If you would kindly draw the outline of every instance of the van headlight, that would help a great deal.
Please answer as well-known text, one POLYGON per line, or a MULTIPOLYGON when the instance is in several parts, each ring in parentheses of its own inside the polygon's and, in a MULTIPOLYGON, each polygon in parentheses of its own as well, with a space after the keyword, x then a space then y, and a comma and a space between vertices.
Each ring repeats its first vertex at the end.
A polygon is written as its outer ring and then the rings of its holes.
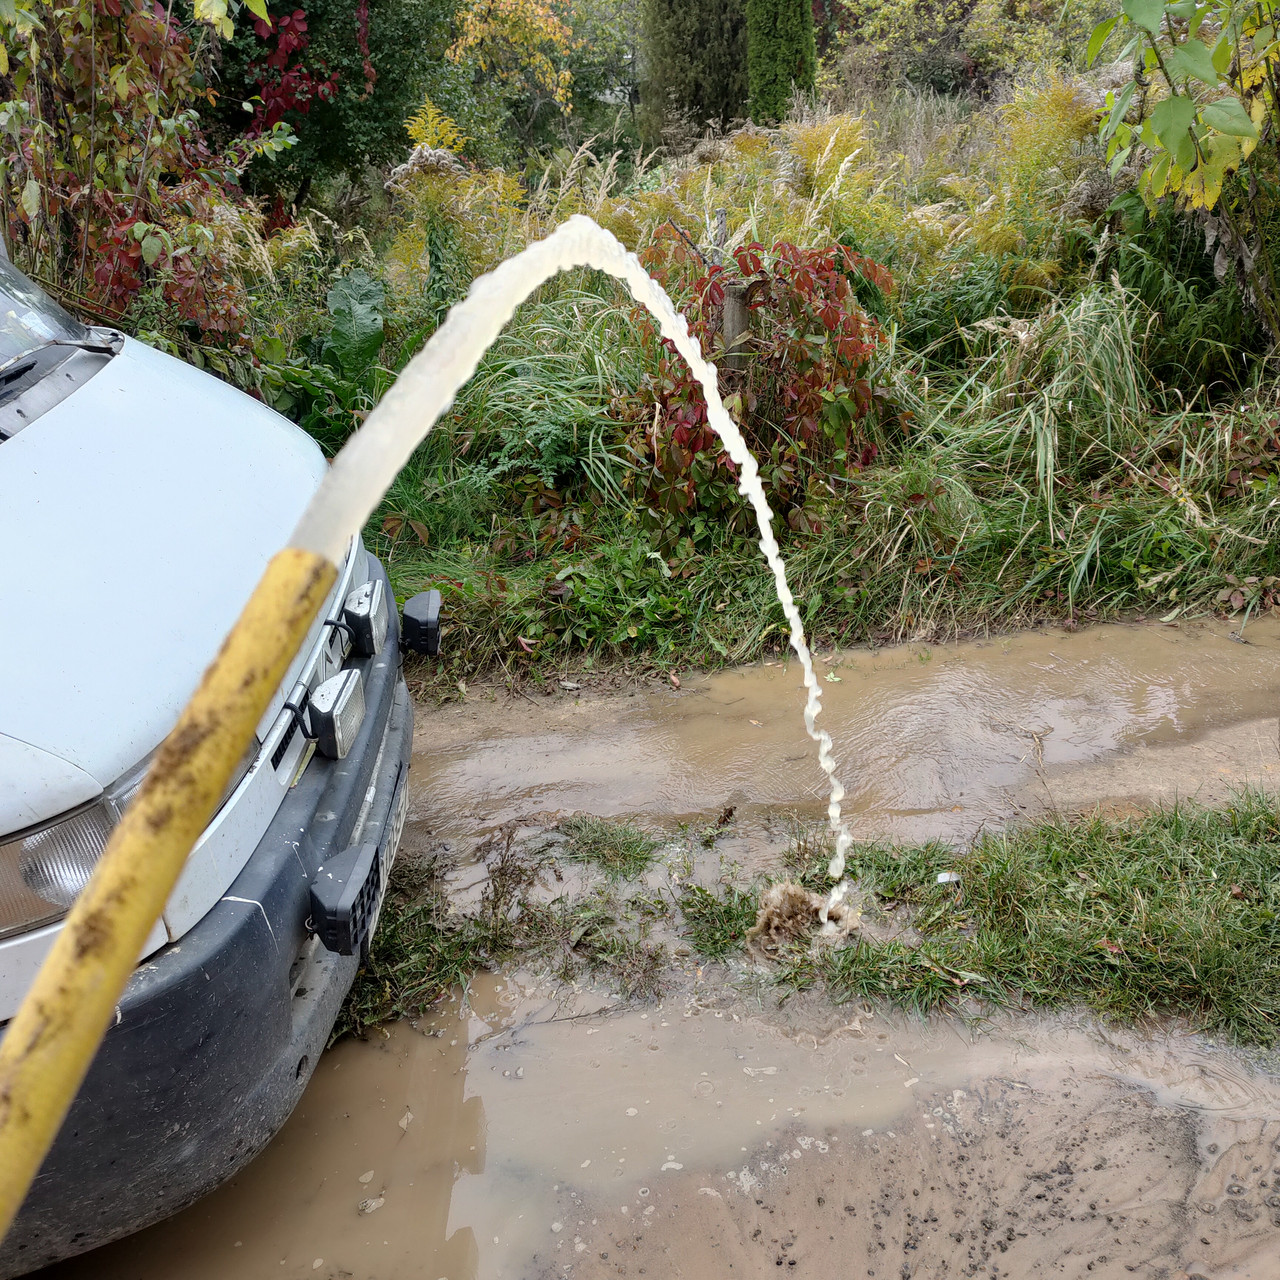
POLYGON ((17 861, 20 876, 25 887, 45 902, 64 910, 69 909, 88 880, 105 846, 115 821, 106 804, 100 802, 63 821, 27 836, 20 842, 17 861))
POLYGON ((57 920, 64 915, 88 880, 117 820, 108 802, 102 800, 62 820, 0 844, 0 937, 6 937, 57 920))
MULTIPOLYGON (((89 880, 115 825, 140 788, 151 762, 150 756, 119 780, 100 800, 37 829, 0 840, 0 939, 54 922, 64 916, 89 880)), ((259 745, 254 739, 234 773, 218 808, 239 784, 255 760, 259 745)))

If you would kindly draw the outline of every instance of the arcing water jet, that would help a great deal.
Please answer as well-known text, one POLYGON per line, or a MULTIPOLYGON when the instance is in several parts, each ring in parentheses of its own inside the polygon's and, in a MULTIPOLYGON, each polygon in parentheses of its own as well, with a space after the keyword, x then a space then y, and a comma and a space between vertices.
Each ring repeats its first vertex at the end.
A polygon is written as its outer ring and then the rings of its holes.
POLYGON ((720 400, 715 366, 708 363, 664 290, 616 238, 585 216, 578 215, 473 283, 466 300, 460 302, 339 454, 294 531, 290 545, 340 563, 346 544, 365 524, 393 479, 475 371, 481 358, 522 302, 556 273, 585 265, 625 282, 634 298, 654 315, 663 336, 674 344, 703 388, 710 422, 739 471, 739 489, 752 505, 760 532, 760 548, 774 576, 775 589, 790 626, 790 642, 802 666, 806 696, 803 720, 829 782, 828 816, 837 846, 829 869, 833 879, 840 879, 851 837, 840 815, 845 789, 837 774, 830 735, 815 724, 821 708, 821 692, 799 612, 790 590, 755 458, 720 400))

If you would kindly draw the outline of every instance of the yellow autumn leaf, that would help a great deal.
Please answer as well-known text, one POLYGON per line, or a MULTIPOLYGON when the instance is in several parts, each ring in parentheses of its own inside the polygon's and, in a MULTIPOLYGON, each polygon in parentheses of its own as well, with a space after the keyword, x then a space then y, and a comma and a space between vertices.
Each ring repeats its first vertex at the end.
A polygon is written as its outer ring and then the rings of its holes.
POLYGON ((1190 208, 1213 209, 1220 198, 1225 176, 1239 167, 1242 159, 1241 140, 1229 135, 1215 135, 1205 139, 1201 146, 1205 159, 1185 178, 1182 189, 1190 208))

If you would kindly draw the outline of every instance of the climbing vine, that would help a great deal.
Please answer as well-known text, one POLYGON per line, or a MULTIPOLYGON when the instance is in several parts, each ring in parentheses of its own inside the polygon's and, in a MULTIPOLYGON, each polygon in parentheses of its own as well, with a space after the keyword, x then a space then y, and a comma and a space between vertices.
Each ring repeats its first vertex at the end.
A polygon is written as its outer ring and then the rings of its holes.
POLYGON ((183 23, 173 10, 145 0, 0 0, 0 226, 12 251, 33 274, 109 319, 121 315, 145 283, 152 283, 183 318, 207 332, 224 333, 237 327, 243 302, 224 261, 228 248, 218 230, 217 208, 233 196, 240 172, 254 155, 272 155, 290 145, 290 132, 276 124, 216 155, 202 134, 197 108, 213 101, 205 45, 207 24, 223 29, 232 11, 197 4, 198 20, 183 23))

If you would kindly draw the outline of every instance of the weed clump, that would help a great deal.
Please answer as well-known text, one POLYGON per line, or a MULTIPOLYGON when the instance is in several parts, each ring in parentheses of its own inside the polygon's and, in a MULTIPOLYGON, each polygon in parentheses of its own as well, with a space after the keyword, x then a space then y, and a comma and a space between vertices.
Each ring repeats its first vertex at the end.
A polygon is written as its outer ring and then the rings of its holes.
POLYGON ((433 867, 403 854, 394 865, 378 928, 334 1028, 331 1039, 364 1034, 372 1027, 387 1021, 420 1015, 449 987, 465 984, 476 970, 488 966, 491 954, 491 936, 481 922, 451 913, 433 867))
POLYGON ((569 820, 560 829, 569 836, 566 856, 596 865, 603 875, 576 891, 562 888, 565 877, 553 858, 557 846, 545 833, 530 841, 519 841, 517 823, 508 823, 485 838, 476 851, 487 875, 477 900, 468 906, 451 903, 440 860, 402 852, 395 865, 377 931, 335 1027, 334 1039, 365 1033, 382 1022, 423 1015, 447 989, 465 985, 477 970, 494 968, 512 959, 543 966, 561 982, 575 982, 585 973, 607 983, 625 999, 647 1001, 661 994, 670 961, 666 945, 654 935, 654 925, 670 911, 665 898, 638 885, 624 894, 619 882, 635 878, 650 865, 660 842, 633 825, 583 815, 569 820))
POLYGON ((698 953, 708 959, 721 960, 742 946, 747 933, 755 924, 758 908, 758 895, 752 890, 725 884, 719 894, 701 885, 688 885, 678 901, 686 933, 698 953))
POLYGON ((576 815, 561 822, 560 829, 568 838, 564 856, 572 860, 589 862, 597 866, 611 878, 627 880, 634 879, 648 869, 661 842, 630 822, 620 822, 590 815, 576 815))

